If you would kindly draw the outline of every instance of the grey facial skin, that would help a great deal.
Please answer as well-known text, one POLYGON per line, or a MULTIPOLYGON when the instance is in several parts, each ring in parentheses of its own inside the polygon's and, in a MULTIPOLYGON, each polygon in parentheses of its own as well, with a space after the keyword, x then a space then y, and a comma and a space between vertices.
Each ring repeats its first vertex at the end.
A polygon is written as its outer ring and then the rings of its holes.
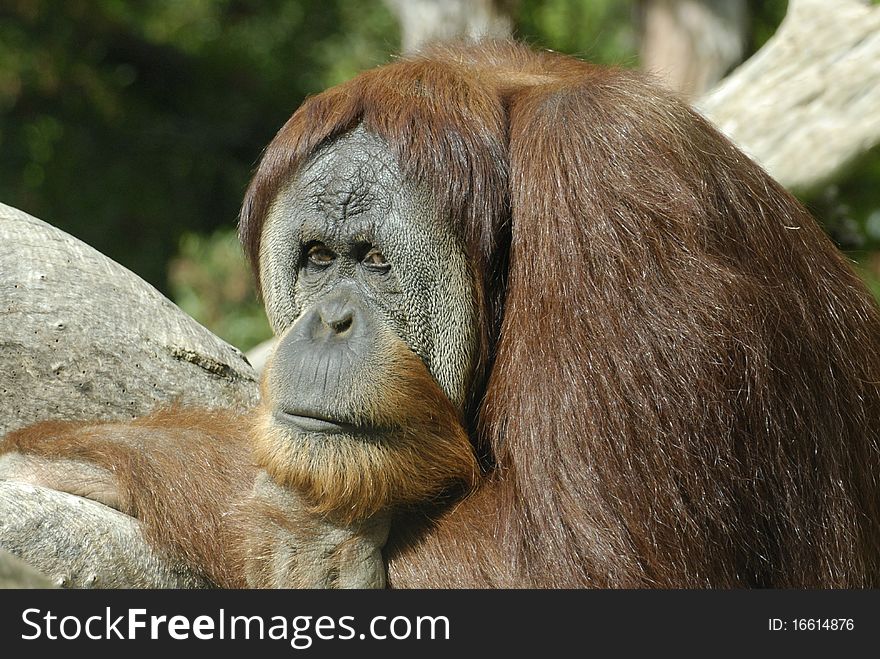
POLYGON ((382 377, 370 367, 369 331, 389 330, 398 336, 421 358, 456 408, 462 409, 473 368, 475 337, 473 284, 461 239, 438 213, 428 192, 405 181, 393 156, 383 142, 359 128, 320 150, 277 198, 265 223, 260 256, 265 305, 271 325, 283 344, 276 353, 275 366, 311 405, 317 403, 318 418, 329 413, 328 406, 351 407, 346 397, 357 397, 358 382, 382 377), (327 314, 332 325, 353 314, 348 340, 322 342, 327 351, 323 353, 303 340, 308 330, 293 323, 314 323, 313 313, 327 314), (336 256, 330 264, 317 266, 306 256, 309 248, 321 244, 336 256), (371 250, 379 250, 388 267, 372 268, 364 259, 371 250))

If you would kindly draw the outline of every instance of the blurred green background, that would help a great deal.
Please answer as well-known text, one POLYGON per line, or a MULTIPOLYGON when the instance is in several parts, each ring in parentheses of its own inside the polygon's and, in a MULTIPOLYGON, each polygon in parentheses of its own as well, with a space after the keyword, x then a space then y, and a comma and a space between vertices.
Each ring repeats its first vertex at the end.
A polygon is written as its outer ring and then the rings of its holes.
MULTIPOLYGON (((264 146, 304 97, 389 60, 400 48, 398 21, 380 0, 356 2, 337 0, 103 0, 0 0, 0 200, 52 223, 88 243, 146 279, 220 336, 246 350, 270 334, 234 235, 237 212, 247 181, 264 146)), ((613 0, 520 0, 515 34, 528 42, 605 63, 638 66, 633 2, 613 0)), ((876 150, 860 160, 844 180, 806 200, 839 245, 855 254, 874 289, 880 266, 880 155, 876 150)), ((752 1, 748 53, 754 52, 774 32, 785 13, 785 0, 752 1)))

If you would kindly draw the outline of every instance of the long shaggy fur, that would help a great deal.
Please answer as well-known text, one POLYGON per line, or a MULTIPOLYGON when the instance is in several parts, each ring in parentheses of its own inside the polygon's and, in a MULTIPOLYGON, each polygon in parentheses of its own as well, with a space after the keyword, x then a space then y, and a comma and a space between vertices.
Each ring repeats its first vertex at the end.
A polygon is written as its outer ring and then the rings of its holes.
MULTIPOLYGON (((251 436, 256 462, 279 484, 300 491, 315 514, 328 515, 340 523, 350 524, 384 511, 431 501, 452 491, 472 488, 478 479, 479 469, 472 445, 455 409, 420 359, 399 339, 385 344, 381 361, 381 379, 369 396, 359 395, 356 418, 365 426, 382 429, 375 439, 363 435, 303 436, 278 423, 268 405, 259 411, 251 436)), ((271 399, 271 392, 263 391, 264 404, 271 399)))
POLYGON ((392 540, 390 576, 393 585, 877 587, 880 583, 880 318, 876 304, 849 266, 799 203, 693 111, 630 72, 600 68, 566 57, 501 43, 439 49, 365 73, 304 103, 269 145, 245 199, 241 219, 242 244, 255 263, 264 217, 280 187, 319 146, 360 124, 389 143, 407 177, 430 186, 440 207, 465 237, 480 289, 481 361, 471 428, 492 469, 473 496, 421 526, 416 518, 392 540))
POLYGON ((95 465, 109 474, 110 487, 114 488, 115 508, 139 519, 150 543, 217 585, 228 587, 245 587, 240 549, 242 535, 250 535, 242 526, 250 523, 246 515, 231 518, 238 504, 248 499, 257 472, 247 440, 250 421, 246 417, 221 410, 207 410, 170 408, 128 423, 45 422, 10 433, 0 441, 0 454, 11 453, 42 459, 46 485, 84 496, 91 496, 90 492, 71 486, 68 461, 73 460, 95 465))

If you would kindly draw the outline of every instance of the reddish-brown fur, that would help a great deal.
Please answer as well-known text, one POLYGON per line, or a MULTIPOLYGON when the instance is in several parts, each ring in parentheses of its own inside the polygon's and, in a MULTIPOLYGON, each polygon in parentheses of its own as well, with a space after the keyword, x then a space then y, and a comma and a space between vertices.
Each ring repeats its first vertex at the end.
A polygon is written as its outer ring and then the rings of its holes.
POLYGON ((475 494, 451 509, 428 512, 399 527, 388 551, 390 582, 398 586, 704 586, 855 587, 880 585, 880 387, 880 320, 876 303, 803 206, 698 115, 631 72, 596 67, 562 56, 503 43, 444 49, 376 69, 306 101, 271 142, 248 191, 242 211, 241 236, 252 261, 258 255, 262 223, 277 190, 318 147, 360 124, 388 142, 406 176, 432 186, 437 203, 465 237, 480 287, 482 369, 473 389, 470 426, 491 470, 475 494))
MULTIPOLYGON (((467 434, 455 409, 423 363, 398 337, 381 335, 374 338, 382 348, 381 375, 370 399, 360 401, 359 415, 365 426, 384 429, 380 440, 336 437, 316 445, 311 442, 291 441, 289 430, 277 423, 268 408, 259 411, 252 436, 255 460, 277 483, 300 492, 314 513, 331 516, 340 523, 349 524, 397 507, 423 503, 448 494, 448 490, 465 491, 473 487, 478 477, 479 467, 467 434)), ((272 392, 266 390, 264 377, 263 405, 272 399, 272 392)))
MULTIPOLYGON (((128 423, 45 422, 10 433, 0 443, 0 453, 12 452, 55 460, 77 460, 94 464, 111 472, 119 495, 119 510, 140 519, 150 542, 217 584, 226 587, 244 587, 240 537, 247 534, 248 516, 230 517, 238 504, 247 500, 257 470, 250 454, 249 421, 240 415, 220 410, 169 409, 128 423)), ((53 470, 47 467, 49 481, 44 484, 52 487, 53 470)))

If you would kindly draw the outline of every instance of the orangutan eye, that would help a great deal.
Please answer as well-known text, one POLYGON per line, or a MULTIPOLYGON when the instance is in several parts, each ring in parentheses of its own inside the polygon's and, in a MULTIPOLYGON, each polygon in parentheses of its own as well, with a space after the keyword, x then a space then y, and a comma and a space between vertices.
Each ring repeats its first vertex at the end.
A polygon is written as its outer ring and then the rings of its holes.
POLYGON ((372 248, 367 253, 362 260, 362 263, 369 268, 378 271, 385 272, 390 269, 390 265, 386 260, 383 253, 376 248, 372 248))
POLYGON ((307 258, 310 263, 320 267, 325 267, 333 263, 336 258, 336 254, 322 243, 315 243, 308 248, 307 253, 307 258))

